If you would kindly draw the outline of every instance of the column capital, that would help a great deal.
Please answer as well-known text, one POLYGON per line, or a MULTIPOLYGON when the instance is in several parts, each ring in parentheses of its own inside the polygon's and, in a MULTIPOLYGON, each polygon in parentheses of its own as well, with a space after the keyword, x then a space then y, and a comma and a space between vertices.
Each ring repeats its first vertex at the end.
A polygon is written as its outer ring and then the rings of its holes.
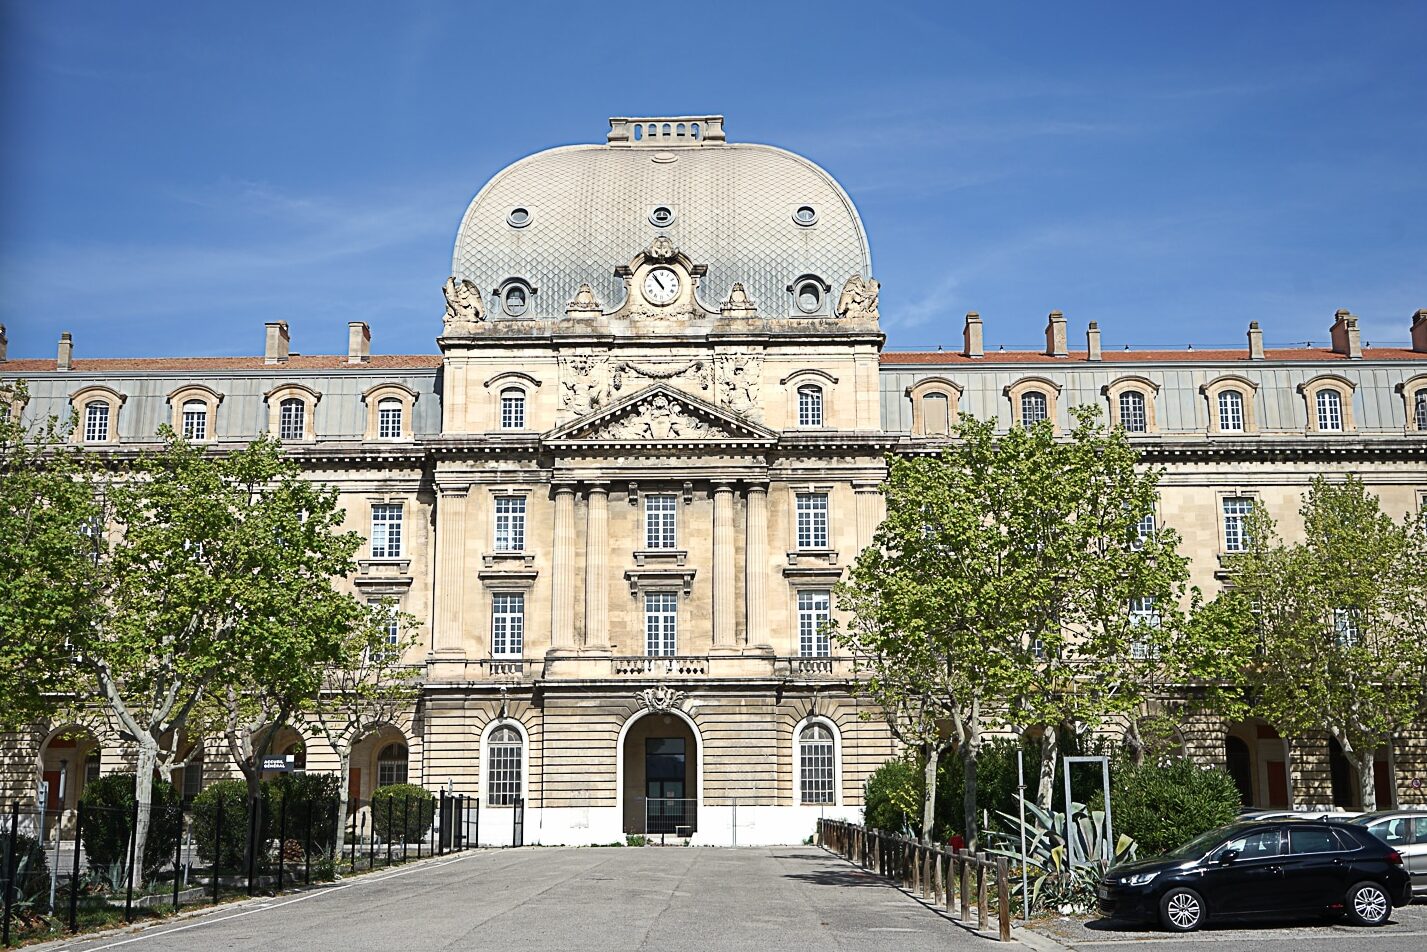
POLYGON ((438 492, 441 497, 463 497, 468 496, 471 488, 471 483, 455 483, 453 484, 438 484, 437 487, 438 492))
POLYGON ((578 484, 572 482, 553 483, 552 488, 555 494, 560 495, 566 494, 573 495, 578 491, 578 484))

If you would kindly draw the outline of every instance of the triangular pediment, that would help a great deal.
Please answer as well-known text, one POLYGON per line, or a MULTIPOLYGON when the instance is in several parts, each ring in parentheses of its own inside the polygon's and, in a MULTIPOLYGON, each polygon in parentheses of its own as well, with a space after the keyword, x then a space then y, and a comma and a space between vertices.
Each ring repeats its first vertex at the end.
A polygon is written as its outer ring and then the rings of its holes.
POLYGON ((610 406, 570 422, 550 432, 545 439, 547 443, 559 444, 662 443, 709 443, 772 444, 778 440, 777 434, 726 409, 715 406, 666 384, 658 383, 630 395, 610 406))

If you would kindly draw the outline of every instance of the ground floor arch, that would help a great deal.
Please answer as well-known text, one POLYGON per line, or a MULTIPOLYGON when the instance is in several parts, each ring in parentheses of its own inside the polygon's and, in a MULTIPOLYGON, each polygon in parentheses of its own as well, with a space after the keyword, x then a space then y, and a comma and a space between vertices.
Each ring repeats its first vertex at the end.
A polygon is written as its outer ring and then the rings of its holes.
POLYGON ((699 808, 702 802, 702 771, 703 749, 702 735, 692 718, 676 707, 660 711, 646 710, 631 717, 622 728, 618 743, 618 787, 624 833, 628 835, 651 835, 690 837, 697 832, 699 808))
POLYGON ((101 774, 102 745, 96 736, 86 728, 73 724, 67 724, 50 732, 41 744, 39 758, 40 786, 36 797, 44 806, 46 832, 53 829, 55 823, 59 823, 65 831, 72 828, 77 805, 86 785, 101 774))
POLYGON ((1246 807, 1283 809, 1291 805, 1288 768, 1290 754, 1286 742, 1270 724, 1258 719, 1251 719, 1230 725, 1224 734, 1223 747, 1224 764, 1239 791, 1242 803, 1246 807))

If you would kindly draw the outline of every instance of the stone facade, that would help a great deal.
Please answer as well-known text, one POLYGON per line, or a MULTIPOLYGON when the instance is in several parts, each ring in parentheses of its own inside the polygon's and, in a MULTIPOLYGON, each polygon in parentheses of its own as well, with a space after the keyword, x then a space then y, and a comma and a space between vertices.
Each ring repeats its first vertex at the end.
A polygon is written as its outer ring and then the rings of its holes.
MULTIPOLYGON (((432 308, 439 355, 373 355, 369 328, 351 324, 347 356, 294 355, 286 323, 268 324, 262 358, 86 359, 66 334, 56 361, 2 359, 0 377, 29 380, 28 416, 79 413, 80 439, 120 456, 153 444, 160 423, 221 449, 269 432, 282 438, 310 474, 339 488, 351 527, 374 538, 346 587, 369 598, 391 597, 421 621, 422 696, 407 715, 358 746, 350 782, 359 806, 377 784, 399 779, 481 796, 483 843, 509 840, 521 800, 526 843, 605 843, 651 829, 710 843, 800 842, 818 816, 856 816, 866 776, 896 750, 882 722, 856 691, 850 662, 818 636, 832 587, 879 523, 885 454, 936 452, 958 412, 997 419, 1004 428, 1045 413, 1065 429, 1072 406, 1098 404, 1167 472, 1158 519, 1182 533, 1197 584, 1211 592, 1222 583, 1225 497, 1267 504, 1291 536, 1302 491, 1319 472, 1359 472, 1394 513, 1427 505, 1427 422, 1414 414, 1427 395, 1427 331, 1416 349, 1363 347, 1346 311, 1335 317, 1332 349, 1264 350, 1256 324, 1243 351, 1103 352, 1093 324, 1084 350, 1070 349, 1066 317, 1050 315, 1045 353, 985 352, 982 318, 969 314, 962 352, 885 352, 866 233, 844 190, 811 162, 774 148, 726 142, 721 116, 612 120, 608 143, 540 152, 497 174, 464 213, 442 311, 432 308)), ((65 777, 67 806, 87 773, 124 766, 123 745, 100 729, 72 742, 52 724, 5 744, 5 794, 33 797, 36 779, 65 777)), ((1266 805, 1277 797, 1275 738, 1265 725, 1186 724, 1185 748, 1205 760, 1243 759, 1227 738, 1243 740, 1250 799, 1266 805)), ((1415 780, 1427 751, 1419 731, 1386 751, 1387 783, 1400 802, 1427 802, 1415 780)), ((1296 753, 1305 803, 1333 799, 1327 742, 1296 753)), ((229 771, 216 747, 186 785, 191 789, 229 771)), ((308 740, 306 769, 333 769, 333 753, 308 740)))

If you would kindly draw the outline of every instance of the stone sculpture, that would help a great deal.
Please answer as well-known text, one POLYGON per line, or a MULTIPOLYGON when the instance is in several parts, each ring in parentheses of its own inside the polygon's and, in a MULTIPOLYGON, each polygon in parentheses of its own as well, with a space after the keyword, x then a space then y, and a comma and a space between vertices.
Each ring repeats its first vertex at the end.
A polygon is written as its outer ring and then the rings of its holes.
POLYGON ((573 299, 566 304, 566 315, 571 317, 594 316, 599 316, 603 310, 589 283, 582 283, 573 299))
POLYGON ((868 318, 878 319, 878 299, 880 284, 875 278, 864 279, 854 273, 846 281, 840 294, 836 309, 837 317, 868 318))
POLYGON ((461 323, 477 323, 485 320, 484 308, 479 288, 469 279, 458 279, 453 276, 448 279, 443 288, 446 305, 444 321, 446 327, 461 323))

